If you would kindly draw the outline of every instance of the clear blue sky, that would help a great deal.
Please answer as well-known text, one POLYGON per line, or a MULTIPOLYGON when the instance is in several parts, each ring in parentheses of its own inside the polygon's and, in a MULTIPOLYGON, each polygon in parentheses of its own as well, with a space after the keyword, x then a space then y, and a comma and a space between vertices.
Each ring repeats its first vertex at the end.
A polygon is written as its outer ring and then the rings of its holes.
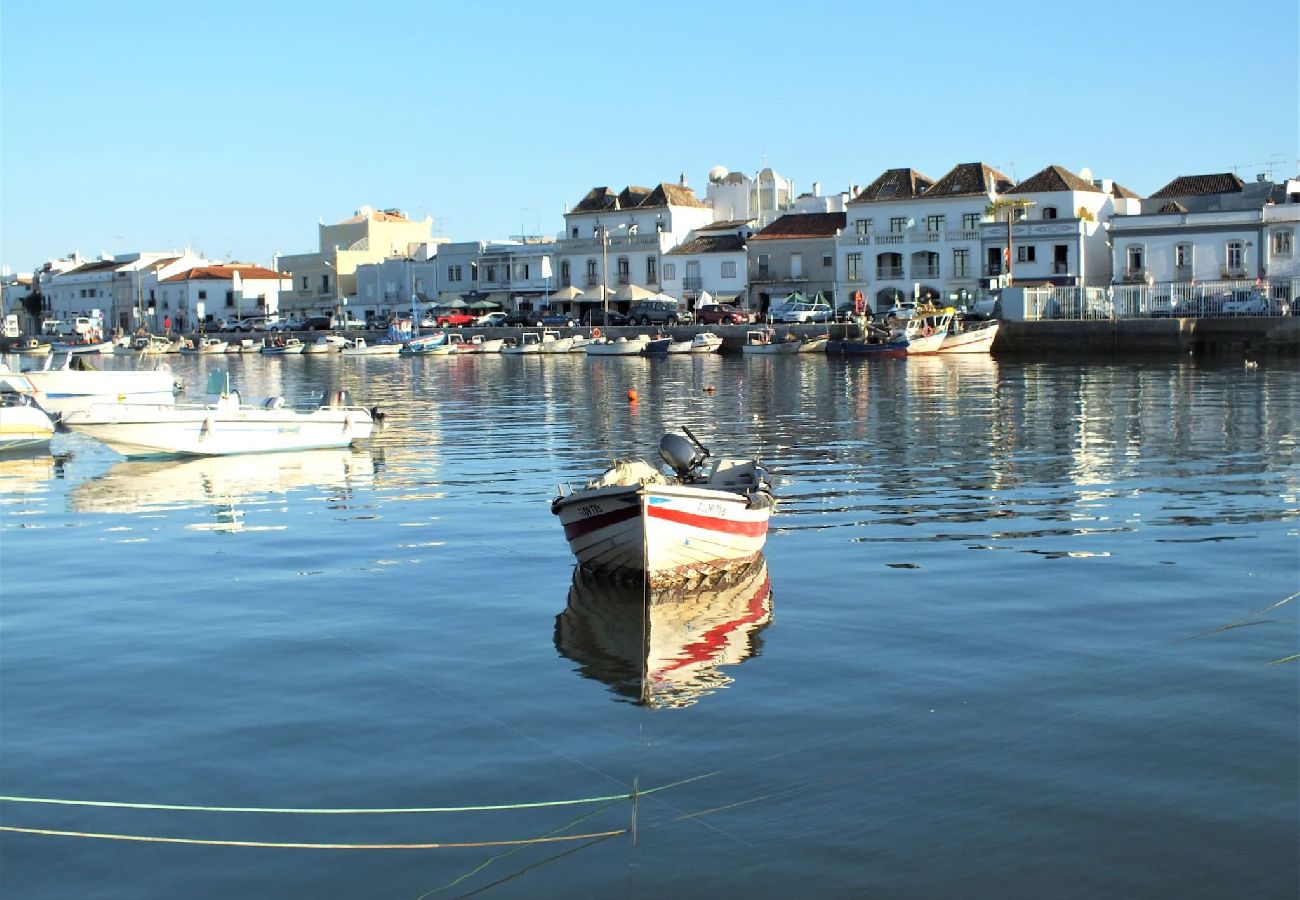
POLYGON ((685 174, 700 195, 713 165, 749 172, 768 164, 806 190, 817 180, 827 192, 867 183, 888 167, 911 166, 936 179, 958 162, 983 161, 1021 179, 1052 163, 1110 178, 1146 195, 1176 175, 1233 170, 1250 179, 1272 159, 1277 177, 1298 174, 1297 0, 1058 2, 969 2, 539 3, 76 2, 4 0, 0 19, 0 263, 25 272, 51 256, 191 246, 213 257, 269 263, 273 254, 313 250, 318 219, 341 221, 363 204, 434 216, 436 234, 464 241, 563 228, 562 211, 593 186, 649 185, 685 174))

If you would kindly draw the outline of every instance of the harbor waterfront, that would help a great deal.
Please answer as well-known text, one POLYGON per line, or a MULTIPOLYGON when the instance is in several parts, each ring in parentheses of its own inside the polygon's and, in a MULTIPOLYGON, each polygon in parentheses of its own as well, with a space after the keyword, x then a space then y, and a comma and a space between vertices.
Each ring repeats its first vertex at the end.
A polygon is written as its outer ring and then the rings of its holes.
MULTIPOLYGON (((332 390, 384 412, 383 427, 354 448, 209 459, 126 460, 82 434, 56 433, 48 454, 0 457, 0 895, 26 898, 251 897, 588 896, 912 897, 1289 896, 1295 893, 1300 702, 1296 689, 1300 406, 1300 367, 1284 354, 1244 367, 1240 345, 1193 346, 1174 356, 1120 362, 1006 355, 872 360, 825 354, 596 357, 562 354, 416 356, 228 354, 166 357, 192 398, 213 371, 226 370, 241 392, 307 407, 332 390), (680 606, 642 604, 579 576, 549 507, 558 487, 600 474, 614 458, 653 458, 661 435, 684 427, 729 456, 762 459, 777 496, 761 563, 740 582, 680 606)), ((127 369, 135 359, 103 355, 95 365, 127 369)))

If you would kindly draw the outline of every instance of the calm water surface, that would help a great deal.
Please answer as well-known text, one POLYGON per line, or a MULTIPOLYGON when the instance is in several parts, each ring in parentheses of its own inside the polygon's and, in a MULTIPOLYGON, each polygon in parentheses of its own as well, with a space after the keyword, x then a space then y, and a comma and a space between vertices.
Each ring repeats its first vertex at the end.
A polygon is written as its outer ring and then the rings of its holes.
MULTIPOLYGON (((238 358, 174 361, 191 385, 226 364, 246 396, 279 393, 298 403, 334 385, 387 410, 387 428, 362 450, 205 461, 128 462, 82 436, 57 434, 52 457, 0 460, 0 787, 6 796, 230 807, 359 808, 502 806, 617 795, 697 779, 638 799, 633 837, 445 849, 323 850, 165 844, 0 832, 0 894, 10 898, 271 897, 617 896, 892 897, 1296 896, 1297 860, 1297 653, 1299 371, 1293 366, 1071 365, 964 360, 457 358, 238 358), (725 454, 760 454, 781 481, 764 574, 732 591, 651 610, 649 659, 642 651, 640 606, 572 578, 571 556, 547 505, 559 482, 581 482, 615 456, 652 453, 663 430, 683 424, 725 454), (649 702, 639 702, 642 666, 656 672, 649 702)), ((392 844, 512 841, 624 830, 634 823, 629 801, 420 814, 306 815, 0 803, 7 827, 234 842, 392 844)))

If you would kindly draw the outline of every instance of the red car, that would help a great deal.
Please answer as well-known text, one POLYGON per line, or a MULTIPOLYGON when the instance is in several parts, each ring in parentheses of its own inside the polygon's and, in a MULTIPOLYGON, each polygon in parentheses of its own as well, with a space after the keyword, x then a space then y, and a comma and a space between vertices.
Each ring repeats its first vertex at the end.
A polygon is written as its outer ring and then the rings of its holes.
POLYGON ((749 316, 737 306, 729 304, 718 304, 699 307, 695 310, 695 318, 698 324, 747 324, 750 320, 749 316))
POLYGON ((453 311, 441 313, 436 316, 435 322, 438 327, 457 327, 473 325, 477 319, 476 315, 467 312, 453 311))

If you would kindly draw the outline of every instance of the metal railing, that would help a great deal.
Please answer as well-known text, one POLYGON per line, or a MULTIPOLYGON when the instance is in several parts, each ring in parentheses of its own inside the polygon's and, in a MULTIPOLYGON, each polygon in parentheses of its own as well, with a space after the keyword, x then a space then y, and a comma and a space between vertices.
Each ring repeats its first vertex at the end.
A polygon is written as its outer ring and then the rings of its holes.
POLYGON ((876 269, 876 278, 882 280, 900 280, 903 276, 903 268, 900 266, 883 266, 876 269))
POLYGON ((690 290, 697 291, 702 289, 703 285, 703 281, 702 276, 686 276, 683 280, 683 288, 686 290, 690 290))
POLYGON ((1026 288, 1024 292, 1024 309, 1015 317, 1030 320, 1061 319, 1111 319, 1246 316, 1283 316, 1292 314, 1293 305, 1300 294, 1300 278, 1276 278, 1261 282, 1245 279, 1232 279, 1203 282, 1180 281, 1149 284, 1117 284, 1101 287, 1047 287, 1026 288))

